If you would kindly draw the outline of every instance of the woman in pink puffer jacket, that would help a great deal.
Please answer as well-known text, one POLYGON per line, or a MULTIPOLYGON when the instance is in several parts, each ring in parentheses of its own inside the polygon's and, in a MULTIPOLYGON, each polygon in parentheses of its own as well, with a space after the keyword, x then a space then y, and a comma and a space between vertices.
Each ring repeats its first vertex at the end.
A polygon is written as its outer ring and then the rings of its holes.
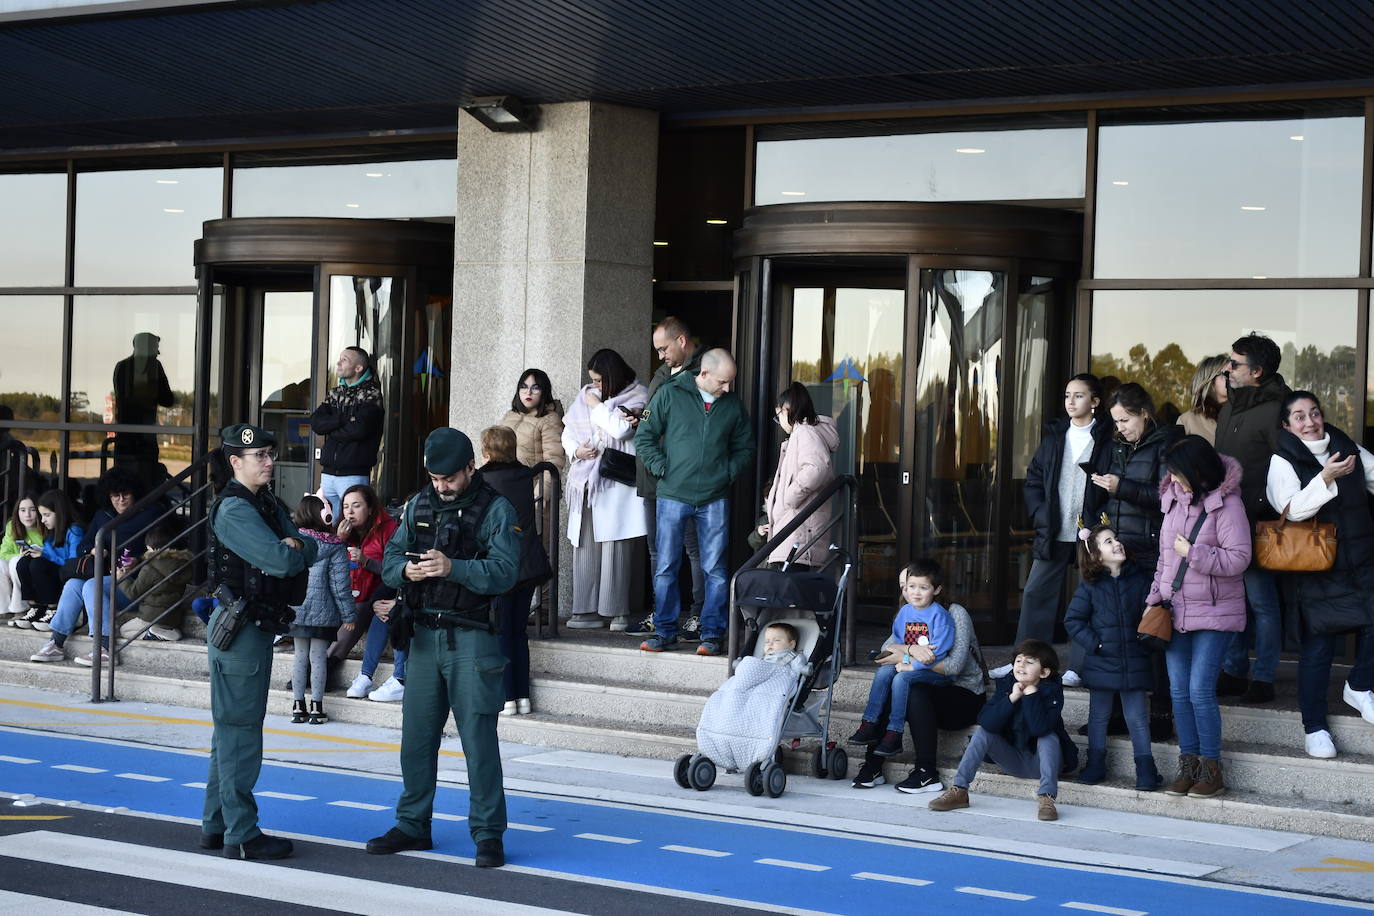
POLYGON ((1178 776, 1165 790, 1174 796, 1213 797, 1224 792, 1220 760, 1221 718, 1215 688, 1222 660, 1235 632, 1243 631, 1247 618, 1243 574, 1250 564, 1252 551, 1251 529, 1240 495, 1242 468, 1234 458, 1220 455, 1201 436, 1189 435, 1168 448, 1163 459, 1168 475, 1159 487, 1164 518, 1161 530, 1159 559, 1147 604, 1167 601, 1172 605, 1173 633, 1166 656, 1180 755, 1178 776), (1173 586, 1180 565, 1186 557, 1187 570, 1177 591, 1173 586), (1195 538, 1191 533, 1204 509, 1207 513, 1195 538))

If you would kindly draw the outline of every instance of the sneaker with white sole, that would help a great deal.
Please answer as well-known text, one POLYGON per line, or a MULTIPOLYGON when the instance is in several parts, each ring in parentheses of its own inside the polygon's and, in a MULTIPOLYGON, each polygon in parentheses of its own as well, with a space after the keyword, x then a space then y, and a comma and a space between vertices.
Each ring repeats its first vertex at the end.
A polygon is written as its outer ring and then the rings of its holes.
POLYGON ((40 663, 66 661, 65 651, 50 639, 40 650, 29 657, 31 661, 40 663))
POLYGON ((631 623, 624 631, 626 635, 639 636, 645 636, 655 633, 652 613, 651 614, 646 616, 637 623, 631 623))
MULTIPOLYGON (((93 667, 93 652, 74 658, 74 662, 78 665, 85 667, 93 667)), ((108 651, 102 649, 100 653, 101 665, 107 667, 111 665, 111 658, 108 651)))
POLYGON ((45 609, 36 606, 28 609, 27 611, 13 619, 9 622, 11 626, 24 629, 34 629, 34 621, 41 619, 45 613, 45 609))
POLYGON ((875 761, 871 763, 865 763, 853 779, 852 788, 866 789, 885 784, 886 780, 883 774, 883 765, 881 761, 875 761))
POLYGON ((610 631, 615 632, 626 632, 633 621, 630 615, 617 615, 612 620, 609 627, 610 631))
POLYGON ((1007 663, 1007 664, 1000 666, 989 671, 989 676, 994 679, 999 679, 1011 673, 1013 667, 1012 663, 1007 663))
POLYGON ((1083 681, 1076 671, 1071 669, 1065 671, 1061 678, 1062 685, 1066 687, 1080 687, 1083 681))
POLYGON ((688 642, 701 642, 700 617, 695 615, 687 618, 680 629, 678 637, 681 641, 688 642))
POLYGON ((180 629, 153 624, 149 629, 149 635, 154 639, 160 641, 174 642, 182 640, 182 634, 180 629))
POLYGON ((497 714, 502 717, 508 717, 517 715, 518 711, 518 705, 517 701, 512 699, 505 702, 503 709, 497 714))
POLYGON ((373 682, 371 677, 360 673, 352 682, 348 688, 345 694, 347 698, 366 698, 373 689, 373 682))
POLYGON ((897 791, 907 794, 920 794, 935 793, 943 791, 944 787, 937 773, 923 768, 917 768, 905 779, 895 785, 897 791))
POLYGON ((49 609, 40 617, 32 621, 32 627, 36 630, 46 632, 51 631, 51 622, 55 616, 55 609, 49 609))
POLYGON ((532 711, 531 700, 528 698, 517 698, 517 713, 521 715, 530 714, 532 711))
POLYGON ((1343 698, 1345 703, 1358 711, 1363 719, 1370 724, 1374 724, 1374 691, 1364 690, 1358 691, 1351 688, 1348 682, 1343 685, 1343 698))
POLYGON ((404 695, 404 685, 394 677, 390 677, 379 687, 375 689, 368 695, 368 699, 379 702, 402 702, 404 695))
POLYGON ((1337 756, 1337 751, 1329 731, 1323 729, 1305 735, 1305 749, 1307 754, 1312 757, 1322 759, 1329 759, 1337 756))

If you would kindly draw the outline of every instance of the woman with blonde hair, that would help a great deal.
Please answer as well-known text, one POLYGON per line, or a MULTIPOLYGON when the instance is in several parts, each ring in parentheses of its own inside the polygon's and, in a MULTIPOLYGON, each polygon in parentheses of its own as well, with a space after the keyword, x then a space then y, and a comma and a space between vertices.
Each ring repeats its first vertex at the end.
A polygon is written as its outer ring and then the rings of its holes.
POLYGON ((1229 398, 1225 371, 1228 360, 1227 354, 1220 354, 1200 360, 1194 375, 1191 386, 1192 398, 1192 407, 1178 418, 1177 424, 1183 427, 1186 434, 1199 435, 1210 444, 1214 444, 1217 419, 1221 407, 1229 398))

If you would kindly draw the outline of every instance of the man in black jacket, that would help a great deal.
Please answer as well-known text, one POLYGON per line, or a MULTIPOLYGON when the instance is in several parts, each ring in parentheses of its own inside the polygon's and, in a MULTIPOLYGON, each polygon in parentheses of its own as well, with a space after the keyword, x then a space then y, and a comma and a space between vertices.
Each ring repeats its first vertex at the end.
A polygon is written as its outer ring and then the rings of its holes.
MULTIPOLYGON (((1282 403, 1291 390, 1278 372, 1282 354, 1274 340, 1253 332, 1233 342, 1228 363, 1229 398, 1219 411, 1215 441, 1217 452, 1237 458, 1243 468, 1241 495, 1252 526, 1257 522, 1277 518, 1280 507, 1269 506, 1265 494, 1270 461, 1276 450, 1282 403)), ((1274 700, 1274 683, 1281 646, 1281 609, 1275 574, 1253 565, 1244 575, 1247 604, 1247 629, 1233 640, 1218 681, 1218 695, 1244 695, 1245 702, 1262 703, 1274 700), (1251 674, 1248 651, 1252 641, 1256 650, 1252 681, 1246 679, 1251 674)))
POLYGON ((363 348, 350 346, 342 350, 336 363, 336 370, 340 383, 310 417, 313 433, 326 437, 321 453, 321 491, 331 508, 333 519, 339 518, 341 496, 350 486, 369 484, 369 475, 376 462, 382 434, 384 411, 380 386, 372 370, 368 353, 363 348))

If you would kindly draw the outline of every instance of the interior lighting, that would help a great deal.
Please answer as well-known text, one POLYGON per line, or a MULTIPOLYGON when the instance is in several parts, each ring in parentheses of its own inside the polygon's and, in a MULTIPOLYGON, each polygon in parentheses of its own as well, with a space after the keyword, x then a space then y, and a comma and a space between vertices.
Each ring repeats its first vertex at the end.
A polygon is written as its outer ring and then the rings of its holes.
POLYGON ((1113 180, 1111 183, 1115 186, 1119 186, 1124 187, 1129 185, 1129 181, 1125 180, 1113 180))
POLYGON ((1267 279, 1267 275, 1252 275, 1252 279, 1260 280, 1267 279))
POLYGON ((806 196, 806 191, 785 190, 780 192, 781 196, 797 197, 806 196))
POLYGON ((163 212, 171 214, 180 214, 185 212, 185 209, 171 208, 163 208, 163 212))
POLYGON ((714 225, 719 226, 724 225, 728 225, 728 221, 724 219, 711 218, 706 220, 707 225, 714 225))
POLYGON ((1250 211, 1254 212, 1263 211, 1267 208, 1263 206, 1249 205, 1242 205, 1241 208, 1244 211, 1250 211))
POLYGON ((538 110, 537 106, 528 106, 513 96, 490 96, 467 100, 459 107, 490 130, 498 132, 508 132, 531 131, 536 128, 538 110))
POLYGON ((385 177, 384 173, 378 172, 367 172, 364 177, 373 178, 380 178, 385 177))
POLYGON ((155 183, 162 185, 175 185, 179 183, 179 181, 174 179, 157 179, 155 183))
POLYGON ((348 208, 359 208, 361 204, 355 203, 347 203, 344 205, 348 208))
POLYGON ((1302 141, 1305 139, 1304 135, 1292 135, 1288 138, 1293 141, 1302 141))
POLYGON ((962 148, 956 148, 955 152, 962 154, 981 154, 986 152, 984 148, 966 147, 962 148))
POLYGON ((657 247, 666 247, 670 244, 666 241, 662 241, 656 240, 652 244, 657 247))

